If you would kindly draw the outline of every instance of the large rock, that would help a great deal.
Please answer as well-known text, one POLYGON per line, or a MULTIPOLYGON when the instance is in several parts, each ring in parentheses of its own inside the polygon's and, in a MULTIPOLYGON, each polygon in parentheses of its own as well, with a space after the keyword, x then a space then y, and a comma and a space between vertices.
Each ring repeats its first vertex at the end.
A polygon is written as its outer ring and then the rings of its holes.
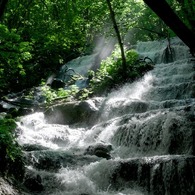
MULTIPOLYGON (((81 154, 74 152, 76 153, 69 151, 58 151, 47 150, 43 151, 36 151, 28 152, 26 155, 26 156, 28 160, 27 165, 33 164, 33 165, 36 169, 41 170, 53 172, 57 172, 63 167, 73 167, 78 165, 80 166, 88 164, 88 163, 97 161, 98 158, 94 156, 89 156, 81 154)), ((32 178, 29 175, 27 178, 29 177, 32 178)))
POLYGON ((112 145, 108 145, 100 143, 93 145, 91 145, 86 149, 84 154, 89 155, 93 155, 103 158, 110 159, 111 157, 110 153, 112 149, 112 145))
POLYGON ((94 99, 93 99, 82 101, 69 102, 61 104, 55 105, 49 108, 45 113, 46 121, 47 119, 48 123, 64 124, 73 125, 71 124, 82 123, 80 122, 90 125, 92 125, 98 113, 99 109, 100 102, 104 99, 100 98, 96 98, 94 99))

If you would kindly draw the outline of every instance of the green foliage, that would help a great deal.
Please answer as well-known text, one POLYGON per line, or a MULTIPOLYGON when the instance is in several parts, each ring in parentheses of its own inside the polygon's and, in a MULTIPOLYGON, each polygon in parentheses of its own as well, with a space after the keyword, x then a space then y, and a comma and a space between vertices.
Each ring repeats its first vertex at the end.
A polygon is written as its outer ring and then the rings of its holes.
MULTIPOLYGON (((61 0, 55 0, 51 1, 47 0, 42 1, 36 0, 23 1, 19 0, 9 0, 0 25, 0 94, 7 93, 14 90, 19 91, 25 88, 29 88, 39 84, 41 79, 45 79, 52 73, 57 71, 65 63, 79 56, 87 53, 91 53, 94 42, 97 36, 104 34, 111 36, 115 36, 112 25, 110 20, 109 11, 105 0, 79 0, 75 1, 61 0)), ((174 35, 158 17, 140 0, 118 0, 111 2, 113 7, 118 24, 124 43, 136 44, 137 40, 142 41, 152 40, 167 37, 168 33, 174 35)), ((195 8, 194 1, 188 0, 167 0, 187 25, 194 29, 194 12, 195 8)))
POLYGON ((21 149, 17 143, 13 134, 13 130, 16 128, 16 124, 14 120, 4 118, 6 119, 0 119, 0 165, 1 163, 0 172, 3 174, 9 174, 14 175, 17 179, 21 179, 23 176, 23 170, 24 162, 23 161, 21 149))
MULTIPOLYGON (((101 65, 99 69, 91 81, 91 87, 93 92, 96 93, 101 93, 111 89, 125 82, 127 82, 123 77, 123 70, 121 65, 122 63, 119 50, 117 48, 112 54, 111 56, 101 62, 101 65)), ((139 61, 138 57, 138 53, 135 53, 137 52, 133 50, 129 50, 127 51, 126 51, 127 71, 128 78, 128 82, 131 82, 139 78, 140 77, 146 72, 151 69, 152 69, 153 65, 151 63, 147 63, 144 61, 139 61)))
MULTIPOLYGON (((101 16, 101 9, 105 10, 102 3, 92 2, 88 0, 82 1, 66 1, 62 0, 54 1, 37 1, 39 0, 32 1, 10 0, 7 5, 7 8, 2 21, 10 32, 14 29, 18 37, 18 42, 23 42, 30 43, 33 49, 22 53, 21 57, 14 54, 15 59, 10 62, 9 67, 5 65, 7 72, 15 71, 15 75, 7 74, 7 81, 4 76, 5 70, 0 67, 0 74, 2 75, 1 90, 7 92, 6 87, 10 90, 21 90, 24 88, 28 88, 39 84, 41 79, 45 79, 58 69, 65 63, 70 60, 75 58, 89 50, 88 49, 96 32, 100 31, 100 26, 103 22, 99 17, 104 17, 104 15, 101 16), (13 62, 18 64, 16 69, 12 63, 13 62), (30 57, 31 54, 32 59, 27 61, 30 57)), ((13 44, 12 39, 5 41, 12 46, 13 44)), ((5 35, 2 36, 4 40, 5 35)))
MULTIPOLYGON (((156 40, 154 39, 166 38, 168 29, 166 26, 157 15, 152 12, 143 2, 144 1, 132 0, 123 1, 125 0, 120 0, 118 1, 112 1, 113 8, 115 13, 116 19, 118 22, 119 29, 125 43, 132 44, 136 44, 138 40, 141 41, 156 40)), ((113 33, 114 32, 109 32, 109 34, 113 33)))
POLYGON ((0 142, 1 144, 0 149, 2 154, 3 152, 1 151, 5 149, 6 155, 10 158, 13 162, 15 158, 15 154, 16 155, 18 151, 17 150, 14 146, 15 146, 15 144, 13 140, 12 130, 16 128, 16 125, 14 121, 10 119, 2 120, 1 118, 0 123, 0 142), (2 147, 5 146, 7 147, 2 147))
POLYGON ((93 95, 94 91, 93 92, 91 88, 85 88, 81 90, 77 93, 75 98, 79 100, 83 100, 87 99, 91 96, 93 95))
POLYGON ((62 101, 67 101, 75 97, 76 95, 79 91, 78 87, 74 85, 72 85, 67 89, 60 88, 56 90, 52 89, 50 86, 44 85, 42 87, 43 96, 45 96, 46 100, 45 104, 51 104, 55 102, 55 101, 64 100, 62 101))
POLYGON ((25 77, 26 73, 25 69, 24 64, 32 58, 31 52, 32 46, 27 42, 22 41, 20 35, 19 35, 13 30, 9 31, 7 27, 4 25, 0 24, 0 92, 6 89, 8 90, 12 87, 14 88, 15 85, 25 77))

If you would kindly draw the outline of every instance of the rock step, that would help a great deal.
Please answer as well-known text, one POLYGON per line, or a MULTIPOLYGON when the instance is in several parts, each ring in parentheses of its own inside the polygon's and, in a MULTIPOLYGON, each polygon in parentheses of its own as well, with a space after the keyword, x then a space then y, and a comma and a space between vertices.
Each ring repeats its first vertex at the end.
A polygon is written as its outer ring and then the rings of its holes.
POLYGON ((193 58, 188 58, 186 59, 176 60, 176 61, 168 63, 163 63, 155 64, 154 70, 160 70, 165 69, 163 70, 174 69, 180 69, 178 70, 183 69, 188 70, 193 69, 195 64, 194 63, 193 58))
POLYGON ((188 99, 184 99, 180 100, 176 99, 170 100, 160 101, 150 101, 132 100, 132 101, 128 99, 119 99, 117 102, 117 106, 114 104, 110 104, 105 107, 106 108, 101 110, 103 110, 103 113, 101 115, 105 117, 110 115, 111 116, 121 116, 125 114, 142 113, 154 110, 160 109, 162 112, 162 109, 172 108, 179 107, 186 107, 192 105, 190 104, 195 104, 195 98, 192 98, 188 99))
POLYGON ((169 55, 169 53, 167 53, 167 47, 169 44, 167 40, 155 41, 144 43, 145 42, 140 42, 136 45, 136 49, 140 55, 141 58, 146 57, 147 57, 151 58, 154 62, 155 63, 162 63, 163 61, 166 62, 170 59, 173 60, 182 60, 188 58, 190 58, 190 53, 189 48, 184 45, 181 40, 174 41, 177 39, 176 38, 172 38, 174 39, 171 39, 171 43, 170 43, 172 51, 172 55, 169 55))
POLYGON ((141 187, 147 192, 145 193, 154 195, 159 194, 175 194, 180 195, 189 194, 195 194, 195 156, 179 155, 165 155, 163 156, 159 156, 131 158, 126 160, 122 160, 118 162, 116 160, 117 167, 114 172, 112 176, 111 183, 112 187, 117 189, 121 188, 126 185, 134 187, 137 186, 141 187))
MULTIPOLYGON (((195 154, 195 130, 195 115, 194 106, 190 106, 188 107, 179 107, 167 109, 149 111, 144 113, 134 114, 127 114, 120 117, 116 118, 114 122, 111 119, 110 123, 112 124, 115 123, 114 132, 111 142, 112 145, 117 148, 127 148, 128 154, 135 155, 139 155, 170 154, 195 154)), ((116 156, 120 155, 120 151, 116 151, 116 156)), ((101 124, 103 128, 107 128, 105 124, 101 124)), ((109 129, 109 120, 107 123, 109 129)))
POLYGON ((192 82, 188 82, 176 84, 171 84, 163 86, 156 86, 151 88, 149 92, 148 92, 143 96, 145 100, 163 101, 167 100, 180 99, 185 99, 194 98, 195 96, 195 83, 194 81, 192 82))
POLYGON ((104 121, 108 120, 114 117, 119 117, 124 115, 129 114, 135 115, 147 112, 152 114, 159 111, 156 109, 160 109, 161 113, 165 108, 165 110, 169 109, 173 111, 174 110, 181 110, 188 109, 188 107, 194 105, 195 101, 195 98, 184 99, 178 100, 180 99, 174 99, 162 101, 149 101, 133 100, 126 98, 122 98, 116 99, 114 103, 112 101, 110 102, 105 98, 99 98, 88 101, 88 100, 82 102, 66 103, 62 105, 56 105, 47 110, 45 117, 47 121, 51 124, 65 124, 72 125, 78 123, 93 125, 95 121, 96 122, 102 119, 104 121))
POLYGON ((171 84, 177 84, 182 83, 191 82, 195 80, 195 73, 193 72, 191 73, 189 73, 185 75, 177 75, 167 76, 160 78, 162 77, 155 78, 155 80, 153 82, 153 86, 159 86, 157 85, 163 86, 171 84))
POLYGON ((28 152, 26 153, 27 165, 31 166, 32 164, 33 166, 33 167, 40 171, 41 170, 52 172, 56 172, 57 171, 63 167, 67 167, 72 168, 78 166, 83 166, 88 164, 92 162, 98 161, 99 159, 97 156, 93 155, 85 155, 84 152, 79 154, 69 151, 55 150, 51 150, 47 149, 49 150, 35 151, 28 152))

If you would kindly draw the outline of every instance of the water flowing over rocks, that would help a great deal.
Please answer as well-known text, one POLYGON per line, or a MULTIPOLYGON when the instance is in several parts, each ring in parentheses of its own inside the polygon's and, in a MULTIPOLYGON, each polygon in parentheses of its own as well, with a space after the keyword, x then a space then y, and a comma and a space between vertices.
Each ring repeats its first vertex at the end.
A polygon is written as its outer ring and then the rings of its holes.
POLYGON ((4 178, 0 177, 0 194, 3 195, 19 195, 20 193, 14 186, 13 184, 5 180, 4 178))
POLYGON ((150 57, 156 64, 154 68, 138 81, 124 86, 105 97, 98 97, 81 102, 73 102, 55 105, 50 108, 44 113, 38 112, 22 117, 18 123, 18 141, 23 148, 26 159, 26 175, 24 179, 27 194, 56 195, 128 195, 163 194, 180 195, 195 194, 195 87, 194 78, 195 63, 192 59, 186 46, 179 39, 175 38, 171 40, 171 53, 167 53, 167 40, 139 43, 136 48, 141 57, 150 57))

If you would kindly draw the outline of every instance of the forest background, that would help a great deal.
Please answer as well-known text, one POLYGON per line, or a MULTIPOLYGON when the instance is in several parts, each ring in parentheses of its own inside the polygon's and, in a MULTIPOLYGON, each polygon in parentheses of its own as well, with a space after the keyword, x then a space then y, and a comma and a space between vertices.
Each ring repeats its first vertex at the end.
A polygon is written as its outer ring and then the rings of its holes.
MULTIPOLYGON (((0 95, 2 96, 11 92, 17 92, 27 88, 40 84, 41 80, 45 79, 54 72, 58 71, 61 66, 74 58, 92 53, 97 41, 100 37, 110 37, 115 36, 114 30, 106 0, 51 0, 1 0, 0 3, 0 89, 0 95)), ((123 42, 128 36, 128 44, 134 45, 139 41, 146 41, 158 39, 162 39, 174 36, 174 33, 165 25, 163 21, 146 6, 142 0, 113 0, 111 3, 113 9, 123 42)), ((194 30, 195 26, 195 22, 194 18, 195 8, 193 1, 189 0, 166 0, 181 19, 190 29, 194 30)))

